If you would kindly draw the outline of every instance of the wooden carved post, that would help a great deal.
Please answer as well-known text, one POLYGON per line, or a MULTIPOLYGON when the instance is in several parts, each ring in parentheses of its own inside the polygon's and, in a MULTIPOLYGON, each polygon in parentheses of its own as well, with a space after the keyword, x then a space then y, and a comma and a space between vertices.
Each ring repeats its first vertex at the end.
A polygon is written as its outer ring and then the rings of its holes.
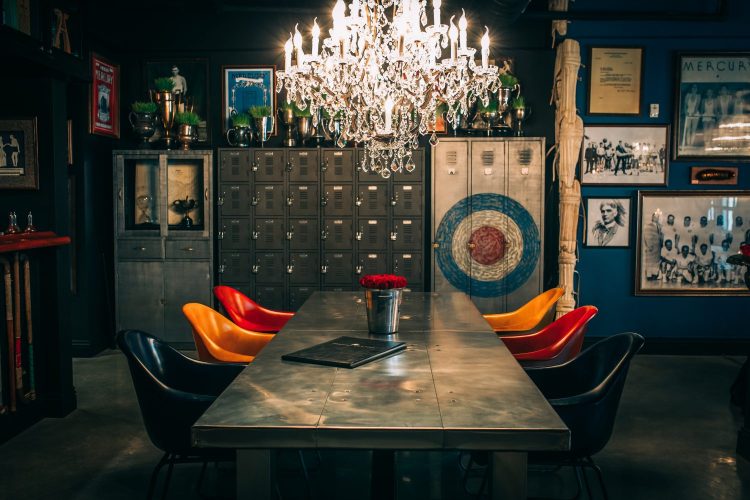
POLYGON ((560 225, 558 262, 559 266, 560 285, 565 291, 557 306, 557 316, 559 317, 575 308, 576 302, 574 294, 574 275, 577 258, 577 246, 576 237, 581 196, 580 182, 575 178, 576 168, 583 138, 583 122, 576 112, 575 101, 577 78, 580 65, 580 47, 578 41, 567 39, 558 46, 555 68, 555 81, 553 93, 553 101, 556 107, 556 170, 559 180, 560 202, 560 225))

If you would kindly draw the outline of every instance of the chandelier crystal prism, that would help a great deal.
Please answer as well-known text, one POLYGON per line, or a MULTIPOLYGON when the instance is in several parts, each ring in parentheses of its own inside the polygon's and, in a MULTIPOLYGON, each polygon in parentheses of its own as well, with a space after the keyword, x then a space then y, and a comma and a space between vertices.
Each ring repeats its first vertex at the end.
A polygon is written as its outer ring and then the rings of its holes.
MULTIPOLYGON (((343 147, 347 142, 363 143, 364 155, 360 168, 388 177, 394 172, 411 171, 415 168, 411 152, 418 147, 418 137, 435 128, 437 107, 444 103, 447 107, 446 120, 455 127, 462 116, 466 116, 473 102, 478 98, 487 106, 491 94, 498 91, 500 68, 489 63, 489 31, 486 27, 481 42, 481 63, 475 61, 476 50, 467 45, 467 20, 463 11, 456 27, 453 16, 447 25, 441 23, 441 0, 432 0, 432 23, 428 22, 427 0, 353 0, 347 8, 343 0, 338 0, 332 11, 333 24, 328 37, 321 41, 321 31, 315 18, 311 29, 312 41, 309 53, 305 53, 303 37, 297 25, 285 45, 285 67, 278 75, 276 92, 286 91, 286 100, 304 111, 309 105, 315 128, 320 122, 336 139, 337 145, 343 147)), ((433 132, 430 140, 433 144, 438 140, 433 132)))

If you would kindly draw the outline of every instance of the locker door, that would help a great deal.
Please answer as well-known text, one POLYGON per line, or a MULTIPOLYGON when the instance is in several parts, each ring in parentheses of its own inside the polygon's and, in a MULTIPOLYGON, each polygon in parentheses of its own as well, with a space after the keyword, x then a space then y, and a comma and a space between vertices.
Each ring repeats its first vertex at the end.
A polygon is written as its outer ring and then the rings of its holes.
POLYGON ((290 216, 305 216, 316 215, 319 210, 319 203, 318 188, 317 184, 306 184, 304 185, 290 185, 289 192, 289 197, 287 201, 290 208, 290 216))
POLYGON ((219 272, 222 283, 227 282, 248 282, 251 278, 251 271, 250 254, 247 252, 222 252, 219 267, 219 272))
POLYGON ((317 219, 289 219, 289 226, 287 230, 287 238, 290 242, 290 249, 311 250, 317 250, 319 245, 319 236, 318 223, 317 219))
POLYGON ((284 302, 283 286, 279 285, 275 286, 263 285, 256 285, 256 292, 257 302, 262 306, 269 309, 278 310, 285 310, 286 306, 284 302))
POLYGON ((394 250, 399 250, 420 249, 422 246, 422 219, 394 219, 393 224, 393 229, 391 235, 394 250))
POLYGON ((338 185, 332 184, 325 184, 324 191, 321 201, 323 207, 323 211, 326 216, 351 216, 353 212, 352 186, 345 184, 338 185))
POLYGON ((284 174, 286 170, 285 159, 285 151, 282 149, 271 150, 266 148, 265 150, 255 150, 253 159, 254 159, 252 167, 254 171, 254 176, 256 181, 267 182, 282 182, 284 179, 284 174))
POLYGON ((249 180, 250 164, 250 157, 248 149, 239 151, 220 151, 219 156, 220 168, 219 177, 222 182, 246 182, 249 180))
POLYGON ((319 256, 317 252, 292 252, 290 255, 290 262, 287 271, 290 277, 290 283, 298 284, 307 283, 315 283, 319 282, 320 269, 319 256))
POLYGON ((422 257, 421 253, 394 253, 392 269, 393 274, 400 275, 405 277, 410 287, 413 284, 418 284, 423 282, 422 275, 422 257))
POLYGON ((306 287, 290 287, 290 295, 289 310, 295 312, 299 309, 308 298, 316 291, 317 291, 318 287, 306 287))
POLYGON ((393 184, 393 194, 391 199, 394 204, 393 213, 394 217, 407 216, 418 217, 422 215, 422 188, 421 184, 393 184))
POLYGON ((469 196, 469 148, 467 140, 444 139, 440 141, 432 150, 432 213, 433 259, 433 291, 462 291, 469 294, 469 283, 468 272, 464 272, 454 265, 452 242, 454 233, 460 223, 468 217, 469 211, 468 203, 454 206, 469 196))
POLYGON ((388 264, 385 251, 380 252, 364 252, 359 254, 357 266, 355 268, 355 281, 359 279, 361 276, 371 274, 384 274, 388 272, 388 264))
POLYGON ((252 236, 256 241, 256 249, 261 250, 282 250, 286 237, 283 219, 279 218, 267 219, 255 219, 255 231, 252 236))
POLYGON ((389 200, 388 201, 387 185, 371 183, 359 184, 357 194, 356 204, 358 207, 358 212, 360 216, 386 216, 388 212, 389 200))
POLYGON ((256 184, 255 189, 255 194, 251 203, 255 205, 256 215, 262 216, 275 215, 279 216, 284 215, 286 200, 282 184, 256 184))
POLYGON ((221 221, 222 228, 218 235, 222 250, 249 250, 251 246, 251 231, 250 220, 247 218, 222 218, 221 221))
POLYGON ((288 157, 289 178, 291 182, 317 182, 319 175, 320 166, 318 150, 289 150, 288 157))
POLYGON ((346 150, 325 150, 322 169, 324 173, 324 181, 329 182, 350 182, 353 180, 354 166, 354 155, 355 151, 351 148, 346 150))
POLYGON ((256 254, 256 262, 252 268, 253 275, 255 274, 257 283, 283 283, 286 270, 284 263, 284 254, 281 252, 269 252, 267 253, 260 253, 256 254))
POLYGON ((354 275, 353 270, 353 262, 351 253, 325 253, 323 257, 323 263, 321 268, 321 272, 323 279, 323 283, 328 285, 333 284, 350 284, 354 275))
POLYGON ((386 223, 386 219, 358 219, 357 236, 359 240, 359 248, 362 250, 381 250, 385 251, 387 248, 388 239, 386 223))
POLYGON ((322 235, 325 250, 351 250, 353 247, 353 242, 354 241, 352 220, 348 219, 325 219, 322 235))
POLYGON ((221 210, 221 215, 247 215, 251 205, 250 185, 246 184, 230 184, 222 183, 219 192, 220 193, 218 203, 221 210))

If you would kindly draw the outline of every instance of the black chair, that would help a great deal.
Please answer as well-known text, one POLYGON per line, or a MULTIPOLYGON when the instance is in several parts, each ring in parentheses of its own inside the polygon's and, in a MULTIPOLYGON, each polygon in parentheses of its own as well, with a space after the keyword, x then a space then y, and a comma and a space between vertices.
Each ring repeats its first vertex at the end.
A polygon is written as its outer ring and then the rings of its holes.
POLYGON ((168 464, 167 476, 163 487, 162 498, 166 498, 174 463, 204 463, 197 486, 200 487, 208 461, 234 461, 233 450, 201 449, 192 446, 191 427, 217 397, 246 366, 238 364, 211 364, 190 359, 150 334, 135 330, 119 331, 117 338, 118 345, 127 358, 144 423, 150 439, 164 454, 152 473, 148 490, 148 499, 152 498, 160 470, 168 464))
POLYGON ((620 399, 632 357, 640 350, 644 343, 644 338, 638 334, 629 332, 615 335, 600 341, 588 348, 576 358, 562 365, 544 368, 527 368, 526 372, 535 383, 571 431, 571 451, 556 453, 529 453, 529 464, 571 466, 575 467, 579 496, 584 483, 590 499, 591 491, 584 469, 591 468, 596 472, 604 498, 608 497, 601 470, 594 462, 592 456, 604 448, 611 436, 620 399))

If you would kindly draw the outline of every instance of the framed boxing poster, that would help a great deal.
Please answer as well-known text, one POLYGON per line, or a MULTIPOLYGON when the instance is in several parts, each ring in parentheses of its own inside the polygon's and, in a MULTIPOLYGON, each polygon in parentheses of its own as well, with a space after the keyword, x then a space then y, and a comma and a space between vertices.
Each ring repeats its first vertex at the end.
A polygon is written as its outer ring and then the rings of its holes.
POLYGON ((119 86, 120 66, 110 62, 97 54, 92 53, 91 58, 92 84, 91 82, 89 111, 90 119, 90 133, 115 138, 120 138, 119 109, 119 86))
POLYGON ((750 294, 744 281, 745 266, 728 264, 728 257, 739 252, 740 244, 750 240, 750 191, 728 191, 639 191, 638 253, 637 258, 636 295, 745 295, 750 294))

